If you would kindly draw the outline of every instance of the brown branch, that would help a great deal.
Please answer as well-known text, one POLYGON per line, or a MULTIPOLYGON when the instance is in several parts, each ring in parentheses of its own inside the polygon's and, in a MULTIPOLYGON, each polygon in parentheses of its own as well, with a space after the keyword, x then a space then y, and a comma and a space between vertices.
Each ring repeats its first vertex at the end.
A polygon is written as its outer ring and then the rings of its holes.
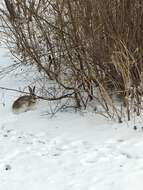
MULTIPOLYGON (((50 98, 37 95, 35 95, 37 99, 41 99, 49 101, 53 101, 60 100, 66 98, 73 98, 72 95, 76 92, 72 92, 72 93, 67 94, 57 97, 50 98)), ((12 89, 13 88, 0 87, 0 89, 10 91, 16 92, 24 94, 30 95, 30 93, 21 91, 22 90, 12 89)))

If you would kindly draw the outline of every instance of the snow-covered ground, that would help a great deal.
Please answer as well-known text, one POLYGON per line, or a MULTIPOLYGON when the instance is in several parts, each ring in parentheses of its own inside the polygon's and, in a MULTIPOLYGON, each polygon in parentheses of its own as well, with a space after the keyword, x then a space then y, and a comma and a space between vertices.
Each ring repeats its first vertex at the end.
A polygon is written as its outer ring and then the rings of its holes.
MULTIPOLYGON (((143 190, 143 133, 142 129, 143 125, 143 121, 140 117, 138 123, 136 120, 137 130, 133 130, 134 122, 118 124, 116 122, 110 121, 94 113, 81 113, 65 112, 59 113, 51 118, 47 115, 43 114, 43 104, 46 107, 45 103, 40 102, 37 110, 31 111, 17 115, 14 115, 11 110, 11 105, 13 101, 19 94, 4 90, 0 90, 0 190, 143 190)), ((14 75, 10 74, 0 80, 0 86, 6 87, 17 88, 21 87, 23 81, 14 75)), ((2 48, 0 52, 1 62, 1 66, 12 61, 7 55, 7 54, 2 48)))

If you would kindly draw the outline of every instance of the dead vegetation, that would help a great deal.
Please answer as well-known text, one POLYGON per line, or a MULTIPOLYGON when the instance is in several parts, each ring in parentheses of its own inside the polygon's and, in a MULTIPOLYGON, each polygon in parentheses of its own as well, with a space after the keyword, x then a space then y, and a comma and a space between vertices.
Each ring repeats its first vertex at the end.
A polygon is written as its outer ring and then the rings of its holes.
POLYGON ((141 0, 82 0, 19 0, 5 0, 5 9, 1 10, 1 17, 3 32, 7 35, 6 42, 14 56, 18 58, 22 64, 31 64, 36 65, 39 72, 45 73, 46 79, 55 81, 60 88, 63 98, 69 93, 74 100, 75 98, 76 106, 80 108, 82 107, 86 108, 89 102, 92 101, 99 104, 110 117, 117 117, 120 122, 125 113, 129 121, 132 114, 140 115, 142 108, 143 80, 143 1, 141 0), (118 98, 118 104, 114 101, 114 97, 118 98))

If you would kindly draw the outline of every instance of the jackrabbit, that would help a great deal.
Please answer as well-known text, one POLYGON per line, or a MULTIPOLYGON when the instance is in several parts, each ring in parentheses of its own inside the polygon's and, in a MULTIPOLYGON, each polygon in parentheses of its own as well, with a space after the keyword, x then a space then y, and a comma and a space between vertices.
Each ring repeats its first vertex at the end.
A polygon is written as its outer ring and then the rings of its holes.
POLYGON ((35 87, 34 85, 33 90, 29 85, 28 87, 30 94, 31 95, 27 95, 19 97, 17 100, 15 100, 12 106, 12 109, 15 114, 21 113, 24 112, 31 110, 35 107, 36 101, 37 99, 35 93, 35 87))

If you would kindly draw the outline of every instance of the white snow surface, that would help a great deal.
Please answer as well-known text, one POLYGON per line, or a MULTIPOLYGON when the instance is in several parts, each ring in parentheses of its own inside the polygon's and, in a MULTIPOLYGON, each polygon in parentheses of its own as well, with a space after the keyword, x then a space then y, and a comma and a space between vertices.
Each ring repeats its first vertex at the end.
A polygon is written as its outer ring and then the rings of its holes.
MULTIPOLYGON (((92 112, 83 113, 65 112, 58 113, 53 117, 51 118, 43 112, 43 106, 46 111, 47 105, 43 102, 38 103, 36 110, 14 115, 11 110, 11 105, 13 101, 20 94, 4 90, 0 90, 0 190, 143 190, 143 134, 142 129, 143 123, 141 117, 136 123, 138 130, 133 130, 134 122, 118 124, 92 112)), ((20 78, 12 77, 10 74, 0 80, 0 86, 20 88, 23 82, 20 78)), ((7 51, 2 48, 0 53, 1 61, 1 66, 10 63, 12 61, 7 55, 7 51)))

